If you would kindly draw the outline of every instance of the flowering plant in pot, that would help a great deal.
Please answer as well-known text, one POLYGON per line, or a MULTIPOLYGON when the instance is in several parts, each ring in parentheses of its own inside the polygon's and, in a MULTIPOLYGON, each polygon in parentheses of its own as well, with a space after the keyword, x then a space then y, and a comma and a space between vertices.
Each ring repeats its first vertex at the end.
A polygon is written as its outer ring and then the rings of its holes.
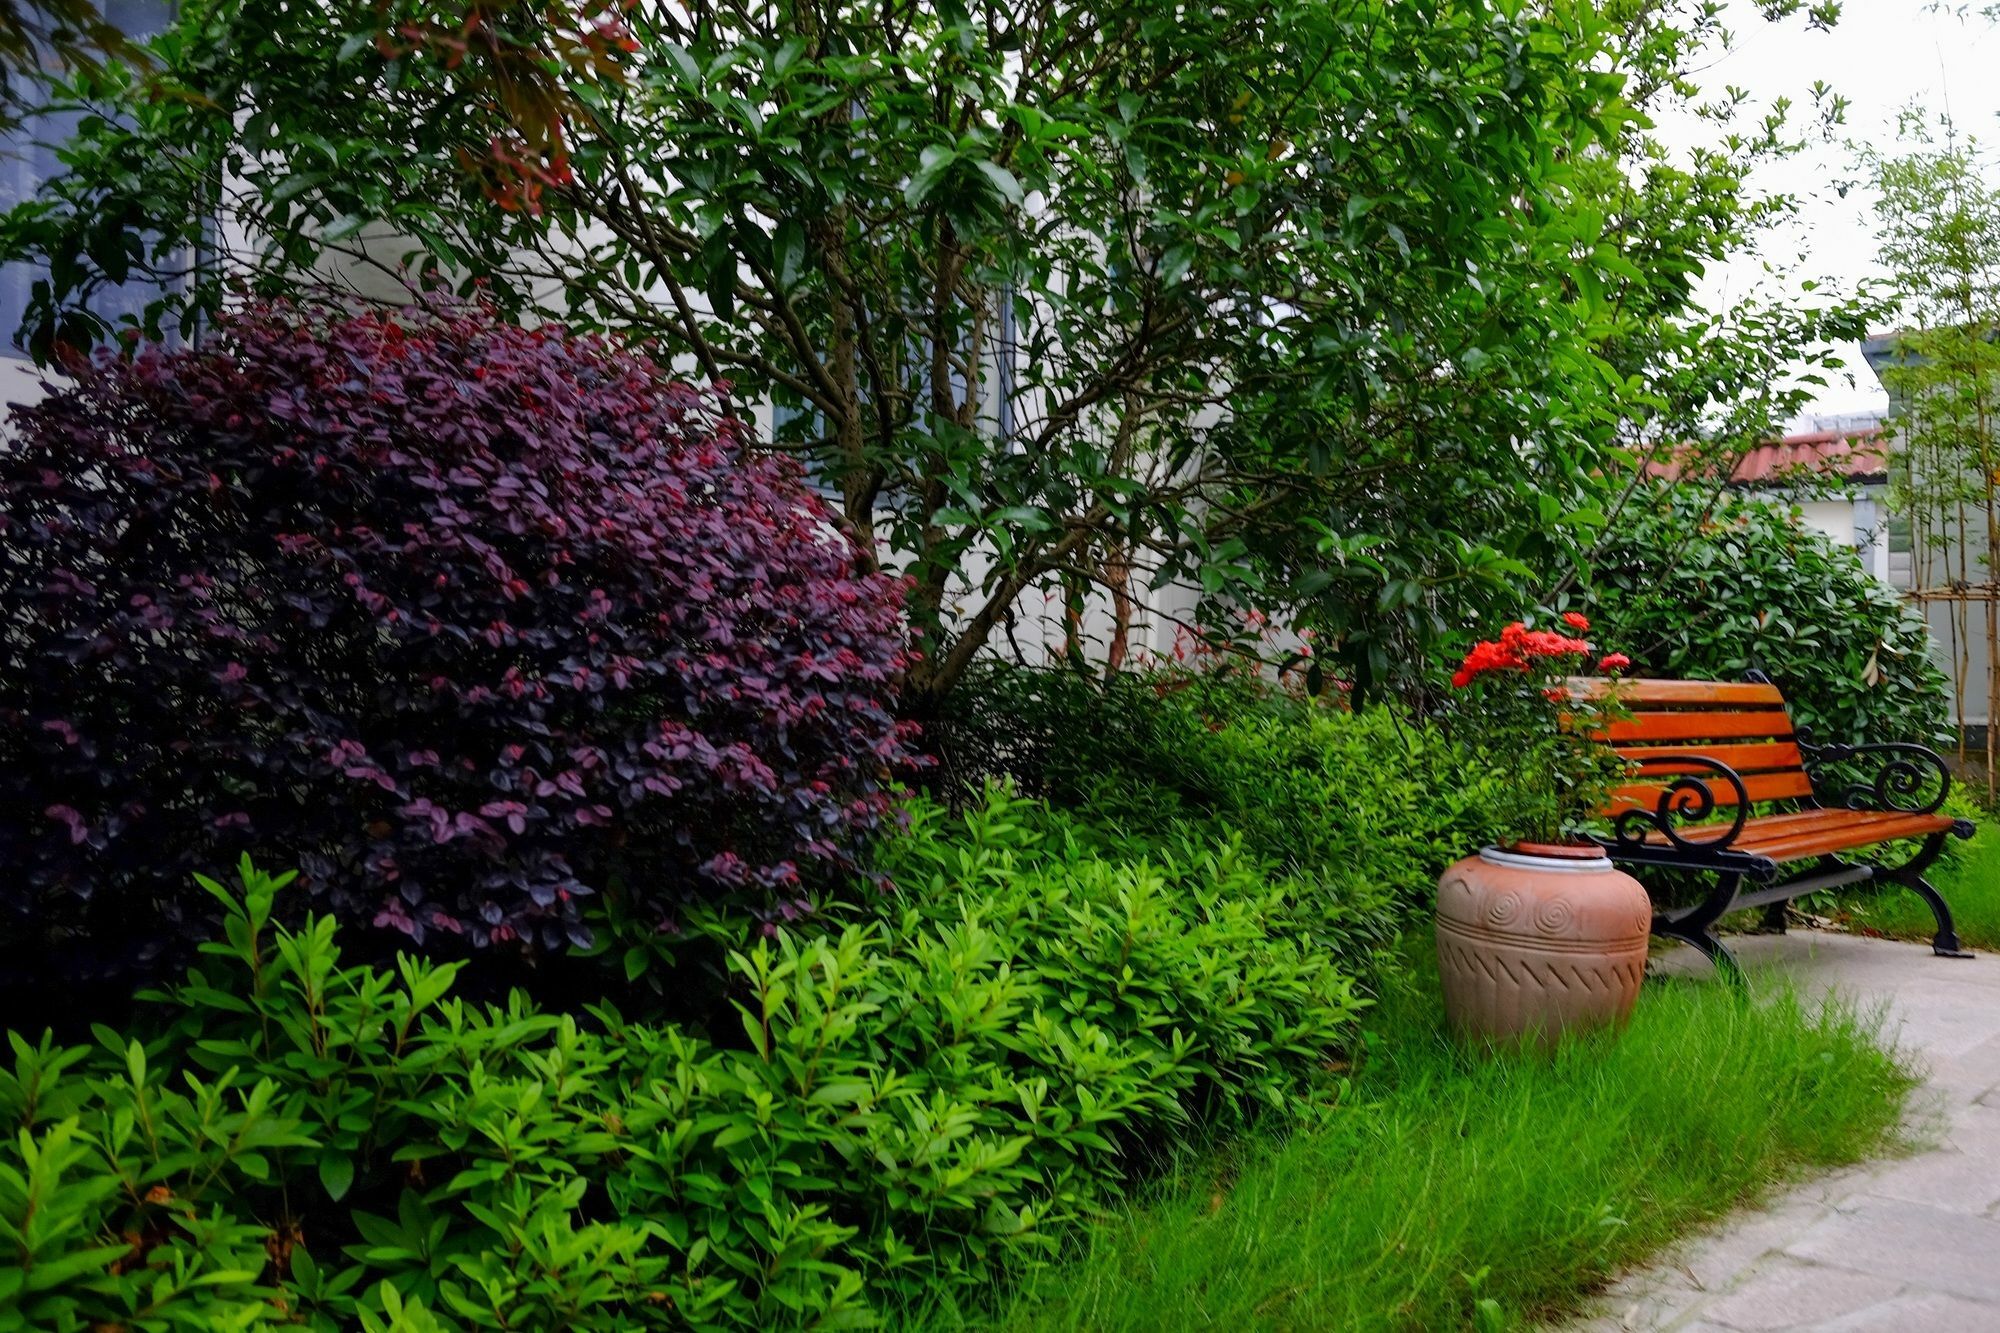
POLYGON ((1630 661, 1619 653, 1602 654, 1587 638, 1588 618, 1572 610, 1553 629, 1512 622, 1494 639, 1474 645, 1453 677, 1459 722, 1480 762, 1504 768, 1511 800, 1503 811, 1500 840, 1448 868, 1439 883, 1437 937, 1448 1023, 1462 1035, 1499 1042, 1553 1041, 1563 1033, 1619 1024, 1629 1015, 1642 979, 1652 908, 1643 887, 1613 866, 1585 830, 1627 772, 1623 761, 1597 738, 1620 716, 1615 677, 1630 661), (1612 678, 1607 688, 1588 688, 1583 681, 1594 674, 1612 678))
POLYGON ((1590 621, 1581 613, 1569 610, 1561 618, 1562 629, 1531 628, 1522 620, 1507 625, 1497 638, 1475 644, 1451 679, 1459 697, 1455 724, 1486 761, 1504 764, 1512 780, 1507 787, 1510 797, 1500 810, 1502 847, 1527 851, 1596 850, 1581 833, 1625 775, 1624 762, 1594 738, 1619 715, 1615 679, 1631 661, 1621 653, 1600 654, 1586 637, 1590 621), (1588 692, 1577 687, 1594 672, 1609 678, 1608 688, 1588 692))

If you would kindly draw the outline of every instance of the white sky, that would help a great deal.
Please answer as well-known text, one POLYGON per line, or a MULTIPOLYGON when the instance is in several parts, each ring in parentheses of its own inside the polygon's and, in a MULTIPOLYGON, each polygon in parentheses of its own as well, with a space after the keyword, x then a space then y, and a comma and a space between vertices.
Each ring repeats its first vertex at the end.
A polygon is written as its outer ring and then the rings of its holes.
MULTIPOLYGON (((1962 134, 2000 144, 2000 28, 1975 13, 1961 18, 1926 0, 1846 0, 1841 20, 1830 32, 1809 31, 1802 18, 1772 25, 1759 18, 1749 0, 1730 0, 1733 47, 1699 75, 1705 92, 1733 85, 1747 90, 1760 109, 1778 96, 1791 96, 1798 114, 1810 115, 1810 84, 1821 79, 1850 100, 1846 138, 1891 150, 1899 111, 1916 102, 1936 113, 1948 107, 1962 134)), ((1853 189, 1842 199, 1832 186, 1855 177, 1850 149, 1838 143, 1815 146, 1769 172, 1762 184, 1811 197, 1802 222, 1772 240, 1766 253, 1801 265, 1797 278, 1816 277, 1843 288, 1882 272, 1876 262, 1871 200, 1866 189, 1853 189)), ((1854 347, 1847 347, 1845 380, 1836 377, 1820 392, 1814 409, 1823 414, 1886 408, 1886 397, 1854 347)), ((1717 296, 1768 280, 1760 260, 1741 260, 1708 275, 1708 289, 1717 296)), ((1701 131, 1666 122, 1660 130, 1673 143, 1701 131)))

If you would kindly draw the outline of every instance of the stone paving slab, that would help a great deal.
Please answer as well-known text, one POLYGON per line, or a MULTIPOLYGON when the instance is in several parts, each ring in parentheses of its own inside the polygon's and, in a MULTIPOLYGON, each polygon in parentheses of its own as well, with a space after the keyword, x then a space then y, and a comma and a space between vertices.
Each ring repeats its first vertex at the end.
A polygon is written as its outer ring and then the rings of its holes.
MULTIPOLYGON (((1984 954, 1970 960, 1938 959, 1927 946, 1796 930, 1787 936, 1732 937, 1730 946, 1752 974, 1788 972, 1807 994, 1834 988, 1863 1006, 1887 1005, 1887 1031, 1926 1075, 1912 1127, 1922 1147, 1910 1155, 1853 1167, 1802 1184, 1761 1209, 1737 1215, 1613 1285, 1571 1333, 1796 1333, 1800 1330, 1839 1330, 1843 1333, 2000 1333, 2000 957, 1984 954)), ((1687 949, 1656 957, 1654 970, 1698 975, 1707 965, 1687 949)))

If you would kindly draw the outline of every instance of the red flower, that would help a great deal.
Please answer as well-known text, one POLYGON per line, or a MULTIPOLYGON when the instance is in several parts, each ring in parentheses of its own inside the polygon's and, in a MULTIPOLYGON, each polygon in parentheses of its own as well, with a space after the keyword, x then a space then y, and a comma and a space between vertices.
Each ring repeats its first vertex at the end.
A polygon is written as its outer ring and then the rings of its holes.
POLYGON ((1627 655, 1614 652, 1603 657, 1598 664, 1599 670, 1607 672, 1613 672, 1625 669, 1631 665, 1631 660, 1627 655))
POLYGON ((1503 670, 1523 670, 1528 664, 1506 633, 1501 640, 1479 642, 1469 651, 1452 680, 1455 687, 1463 688, 1479 676, 1503 670))
MULTIPOLYGON (((1501 671, 1528 671, 1537 659, 1581 658, 1593 650, 1585 639, 1572 637, 1550 630, 1530 630, 1523 621, 1517 620, 1504 627, 1498 639, 1475 644, 1451 678, 1454 688, 1464 688, 1479 677, 1501 671)), ((1566 624, 1578 630, 1586 630, 1590 622, 1579 613, 1569 611, 1563 618, 1566 624)), ((1571 669, 1559 662, 1558 669, 1571 669)), ((1627 664, 1621 656, 1620 663, 1627 664)))
MULTIPOLYGON (((1527 671, 1537 659, 1581 658, 1593 651, 1591 644, 1582 638, 1571 637, 1552 630, 1530 630, 1524 621, 1517 620, 1505 626, 1498 639, 1475 644, 1451 679, 1455 688, 1463 688, 1479 677, 1499 671, 1527 671)), ((1564 624, 1579 631, 1588 630, 1589 622, 1581 613, 1569 612, 1563 615, 1564 624)), ((1566 664, 1558 663, 1558 669, 1570 669, 1566 664)), ((1620 665, 1630 664, 1620 656, 1620 665)))
POLYGON ((1556 657, 1582 654, 1589 651, 1589 645, 1585 641, 1564 636, 1551 631, 1531 631, 1522 637, 1519 649, 1528 657, 1556 657))

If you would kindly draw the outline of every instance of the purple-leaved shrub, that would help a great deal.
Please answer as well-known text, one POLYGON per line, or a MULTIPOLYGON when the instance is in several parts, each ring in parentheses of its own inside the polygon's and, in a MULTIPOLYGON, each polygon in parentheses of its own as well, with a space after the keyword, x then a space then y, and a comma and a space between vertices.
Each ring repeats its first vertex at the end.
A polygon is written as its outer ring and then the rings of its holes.
POLYGON ((694 901, 786 914, 888 814, 914 738, 893 716, 894 687, 906 663, 899 582, 867 571, 791 462, 747 451, 742 427, 646 357, 554 328, 515 328, 478 306, 429 304, 396 315, 263 305, 227 317, 197 350, 151 349, 76 366, 74 382, 14 416, 15 440, 0 450, 0 932, 34 952, 78 949, 127 964, 209 924, 189 874, 230 865, 244 850, 298 863, 322 908, 422 940, 443 932, 472 944, 555 948, 587 938, 578 900, 619 882, 633 909, 667 927, 694 901))

